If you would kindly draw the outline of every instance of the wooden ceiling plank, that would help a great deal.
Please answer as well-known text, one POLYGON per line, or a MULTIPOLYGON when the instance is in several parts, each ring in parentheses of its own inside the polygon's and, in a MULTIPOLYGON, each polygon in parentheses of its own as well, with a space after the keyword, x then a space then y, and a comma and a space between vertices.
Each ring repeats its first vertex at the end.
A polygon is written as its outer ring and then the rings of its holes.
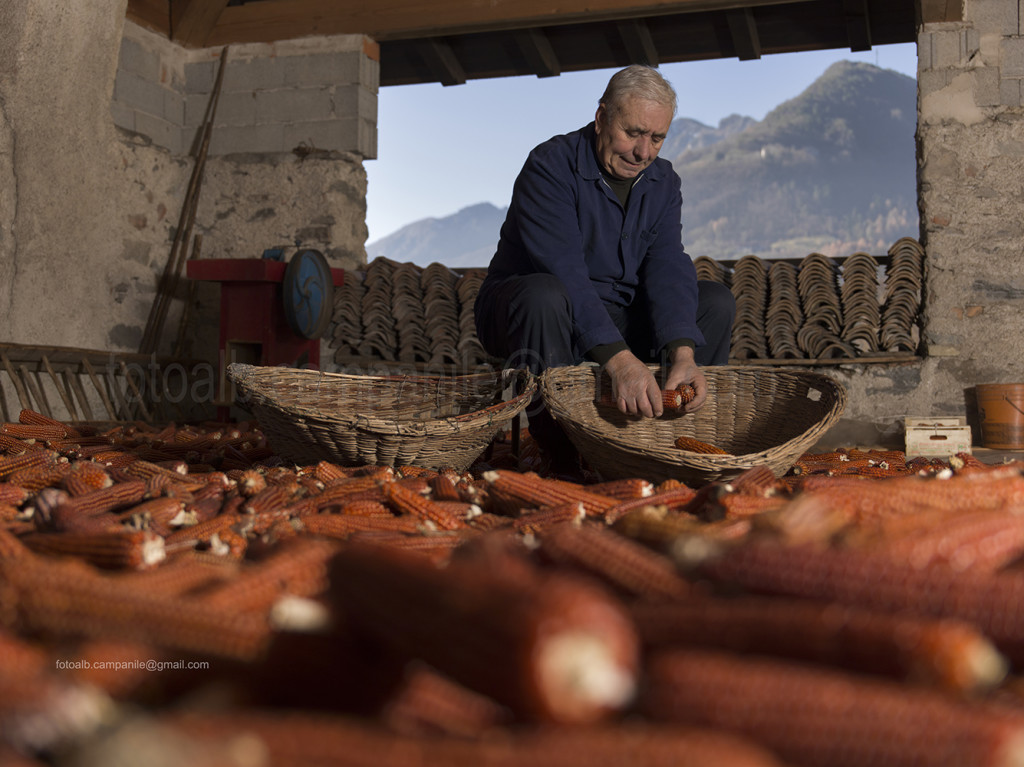
POLYGON ((206 43, 211 46, 242 42, 268 42, 314 35, 365 34, 379 41, 460 34, 551 25, 743 8, 755 6, 782 5, 815 0, 449 0, 377 0, 373 3, 329 2, 322 0, 263 0, 225 8, 206 43))
POLYGON ((434 38, 426 38, 417 42, 417 49, 428 68, 442 85, 448 86, 464 84, 467 78, 466 74, 450 44, 442 39, 434 38))
POLYGON ((229 0, 170 0, 171 28, 171 39, 188 47, 204 47, 221 14, 227 6, 229 0))
POLYGON ((128 0, 126 11, 126 19, 145 28, 163 35, 169 38, 169 23, 170 17, 169 0, 128 0))
POLYGON ((750 8, 739 9, 726 11, 726 18, 737 56, 741 60, 752 60, 761 58, 761 47, 755 19, 750 8))
POLYGON ((649 28, 645 21, 641 19, 628 19, 617 23, 616 26, 627 52, 630 63, 657 67, 659 63, 658 53, 649 28))
POLYGON ((514 31, 514 37, 532 72, 538 77, 549 77, 561 75, 561 67, 557 55, 546 34, 539 28, 532 29, 518 30, 514 31))
POLYGON ((843 0, 843 10, 850 50, 855 52, 860 51, 870 50, 872 46, 869 11, 866 0, 843 0))

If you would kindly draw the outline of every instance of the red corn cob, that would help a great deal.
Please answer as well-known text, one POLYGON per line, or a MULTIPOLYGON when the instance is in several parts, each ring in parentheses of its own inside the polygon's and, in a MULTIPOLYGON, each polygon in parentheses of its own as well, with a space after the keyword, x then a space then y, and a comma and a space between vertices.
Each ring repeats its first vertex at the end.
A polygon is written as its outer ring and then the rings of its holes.
POLYGON ((184 512, 184 503, 179 499, 172 497, 159 497, 141 503, 115 515, 115 519, 121 522, 130 522, 134 528, 149 530, 160 536, 167 535, 190 519, 184 512))
POLYGON ((583 506, 578 502, 571 502, 527 512, 512 520, 511 525, 516 532, 524 534, 537 534, 555 526, 568 525, 578 527, 586 516, 583 506))
POLYGON ((448 474, 438 474, 430 479, 430 485, 432 496, 435 500, 443 500, 458 501, 462 500, 455 480, 448 474))
POLYGON ((303 529, 309 534, 344 540, 356 532, 383 531, 406 533, 418 533, 422 531, 422 525, 419 519, 410 515, 399 517, 392 516, 388 518, 380 517, 331 514, 311 514, 302 516, 299 520, 303 529))
POLYGON ((330 563, 331 600, 356 625, 430 665, 459 682, 506 705, 520 716, 542 721, 585 723, 600 720, 626 703, 632 694, 637 649, 633 630, 618 604, 590 585, 563 575, 536 574, 536 578, 507 577, 487 563, 454 560, 443 570, 401 552, 373 547, 349 546, 330 563))
POLYGON ((279 510, 291 504, 296 498, 297 485, 271 484, 242 503, 241 512, 251 514, 259 514, 265 512, 279 510))
POLYGON ((87 460, 79 460, 70 465, 70 471, 64 478, 64 488, 73 496, 79 496, 92 491, 109 487, 113 482, 109 474, 103 466, 98 463, 87 460))
POLYGON ((605 512, 604 517, 605 522, 610 525, 627 514, 646 507, 663 507, 670 510, 684 508, 694 500, 697 495, 695 491, 680 483, 679 486, 657 492, 649 497, 620 502, 605 512))
POLYGON ((237 480, 239 492, 245 497, 251 497, 258 494, 267 488, 267 482, 265 476, 257 470, 253 469, 242 471, 237 480))
POLYGON ((739 767, 782 767, 778 759, 751 743, 720 732, 707 732, 691 728, 629 724, 612 727, 499 729, 480 738, 404 736, 354 718, 285 712, 251 712, 225 714, 214 712, 162 714, 158 720, 161 725, 172 728, 202 743, 222 743, 240 736, 256 739, 274 767, 297 767, 313 764, 324 767, 370 764, 380 767, 545 767, 739 767))
POLYGON ((348 470, 336 464, 325 461, 320 461, 315 467, 314 472, 314 476, 326 485, 332 484, 348 478, 349 474, 348 470))
POLYGON ((718 581, 742 586, 754 591, 833 601, 843 604, 923 616, 955 618, 973 624, 1015 663, 1024 659, 1024 573, 993 573, 977 568, 959 572, 943 565, 921 569, 881 554, 864 550, 827 548, 819 545, 784 545, 774 541, 752 539, 716 553, 706 546, 699 556, 708 558, 698 566, 701 574, 718 581))
POLYGON ((248 520, 246 515, 230 512, 224 512, 194 525, 183 527, 165 536, 165 543, 168 548, 175 550, 182 547, 191 548, 201 543, 207 543, 213 535, 234 525, 246 524, 248 520))
POLYGON ((971 625, 957 621, 920 618, 832 604, 780 598, 741 598, 718 599, 705 597, 668 604, 636 603, 629 608, 643 643, 649 647, 686 646, 789 658, 941 687, 953 691, 973 691, 990 688, 1000 682, 1007 670, 1007 664, 990 642, 971 625))
POLYGON ((280 546, 267 558, 242 570, 239 576, 201 595, 200 599, 207 609, 218 611, 243 611, 268 610, 275 601, 285 594, 296 596, 310 597, 323 593, 327 587, 327 561, 339 549, 336 543, 306 538, 293 540, 280 546))
POLYGON ((31 450, 19 455, 11 455, 0 459, 0 478, 6 478, 18 471, 45 466, 51 466, 66 459, 58 455, 55 451, 47 450, 31 450))
POLYGON ((0 453, 4 453, 4 457, 11 457, 20 455, 30 451, 38 451, 47 449, 44 446, 37 443, 28 442, 0 433, 0 453))
POLYGON ((22 540, 28 548, 36 552, 52 555, 76 557, 98 567, 110 569, 139 569, 155 565, 165 558, 164 540, 148 531, 99 532, 95 533, 87 532, 34 533, 23 536, 22 540))
POLYGON ((47 426, 55 430, 63 430, 66 436, 76 437, 82 435, 79 431, 62 422, 35 411, 28 409, 22 409, 19 414, 19 423, 27 425, 47 426))
MULTIPOLYGON (((685 384, 676 389, 667 389, 661 391, 661 398, 664 410, 669 411, 681 410, 689 402, 694 398, 695 393, 691 385, 685 384)), ((617 403, 610 390, 604 390, 598 400, 598 403, 605 406, 617 407, 617 403)))
POLYGON ((4 604, 13 605, 11 610, 0 614, 1 619, 14 629, 57 639, 84 638, 108 638, 142 642, 160 647, 243 660, 252 660, 261 652, 269 637, 269 628, 261 615, 233 614, 226 615, 203 609, 200 603, 176 598, 154 598, 151 594, 137 591, 126 582, 99 575, 77 562, 62 562, 31 556, 0 561, 0 589, 4 604))
POLYGON ((30 492, 35 493, 47 487, 57 487, 63 484, 64 479, 71 471, 70 465, 66 460, 49 465, 45 465, 21 470, 13 473, 8 477, 8 481, 30 492))
POLYGON ((389 531, 356 531, 347 539, 350 544, 373 545, 416 555, 429 561, 436 566, 443 566, 448 563, 454 551, 464 544, 466 538, 454 531, 424 535, 411 535, 389 531))
POLYGON ((0 433, 8 435, 17 439, 43 441, 53 439, 62 439, 67 437, 67 430, 62 424, 58 426, 14 423, 7 422, 0 425, 0 433))
POLYGON ((649 599, 670 600, 685 598, 693 592, 691 586, 678 572, 670 559, 609 529, 584 525, 576 527, 564 524, 542 531, 540 538, 540 552, 543 557, 556 563, 578 568, 599 578, 617 590, 628 595, 649 599))
POLYGON ((464 516, 453 513, 450 509, 428 499, 418 492, 407 487, 398 482, 387 483, 387 496, 388 502, 396 512, 410 515, 443 530, 454 530, 463 528, 467 525, 464 516))
POLYGON ((510 713, 492 700, 475 692, 424 666, 415 666, 408 673, 401 687, 385 705, 381 714, 384 723, 396 732, 409 735, 423 735, 450 734, 466 737, 474 737, 509 721, 510 713))
POLYGON ((708 515, 699 515, 705 518, 712 519, 747 517, 763 514, 780 508, 788 502, 786 498, 779 496, 759 496, 736 492, 726 492, 708 500, 708 504, 714 511, 708 515))
POLYGON ((918 567, 944 562, 957 571, 972 567, 984 567, 995 570, 1018 558, 1024 550, 1024 515, 995 511, 943 515, 940 525, 922 527, 918 531, 897 539, 884 539, 874 546, 895 559, 901 559, 918 567))
POLYGON ((684 435, 675 438, 674 445, 681 450, 703 454, 726 455, 729 453, 725 450, 712 444, 684 435))
POLYGON ((31 553, 19 537, 3 527, 0 527, 0 560, 8 560, 30 555, 31 553))
POLYGON ((483 473, 483 479, 500 492, 513 496, 531 506, 554 506, 566 503, 577 502, 582 503, 587 516, 601 516, 618 503, 615 499, 591 493, 579 486, 564 482, 544 480, 535 475, 498 470, 483 473))
POLYGON ((54 509, 52 522, 56 529, 61 530, 66 521, 79 517, 96 516, 128 506, 136 504, 143 499, 147 489, 145 481, 135 481, 118 483, 106 488, 94 491, 71 499, 54 509))
POLYGON ((511 528, 513 524, 514 520, 509 517, 485 512, 472 518, 469 523, 472 528, 485 532, 505 528, 511 528))
POLYGON ((208 542, 210 551, 215 555, 241 561, 245 557, 248 547, 248 540, 245 534, 232 527, 225 527, 212 534, 208 542))
POLYGON ((394 517, 394 514, 382 503, 378 501, 366 500, 357 500, 346 503, 340 508, 339 513, 343 515, 364 516, 388 518, 394 517))
POLYGON ((5 483, 0 483, 0 504, 9 505, 17 507, 22 505, 31 496, 28 491, 16 485, 5 483))
POLYGON ((667 650, 651 658, 643 709, 657 720, 725 729, 759 742, 792 763, 814 767, 860 767, 879 764, 888 767, 935 766, 1010 767, 1024 757, 1024 716, 996 715, 937 693, 789 663, 749 659, 711 652, 667 650))
POLYGON ((372 477, 357 477, 343 480, 329 486, 322 493, 317 496, 317 501, 319 508, 323 509, 333 505, 339 505, 351 500, 351 496, 365 491, 369 491, 378 495, 380 499, 385 499, 385 494, 380 481, 372 477))
POLYGON ((168 557, 157 567, 139 571, 133 571, 114 575, 115 579, 138 593, 146 593, 155 598, 181 597, 203 589, 208 589, 237 577, 239 568, 237 563, 220 559, 216 560, 205 558, 193 551, 185 551, 168 557))
POLYGON ((728 481, 728 485, 733 492, 749 495, 766 496, 776 495, 784 491, 784 487, 779 481, 771 469, 764 465, 760 465, 747 469, 734 478, 728 481))
POLYGON ((587 491, 601 495, 605 495, 623 501, 646 498, 654 494, 654 486, 650 481, 639 478, 615 480, 587 485, 587 491))
POLYGON ((660 550, 668 551, 678 544, 683 547, 690 541, 733 541, 744 538, 751 529, 750 519, 744 518, 705 523, 688 514, 668 510, 661 507, 648 507, 635 510, 619 518, 613 525, 613 529, 627 537, 636 540, 660 550))

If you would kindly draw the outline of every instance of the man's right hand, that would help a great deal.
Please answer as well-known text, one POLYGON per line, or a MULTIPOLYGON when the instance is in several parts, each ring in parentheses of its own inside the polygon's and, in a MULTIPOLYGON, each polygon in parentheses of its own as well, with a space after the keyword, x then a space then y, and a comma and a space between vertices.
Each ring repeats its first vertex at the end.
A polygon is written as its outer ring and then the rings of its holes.
POLYGON ((622 350, 613 355, 604 366, 612 381, 612 394, 619 410, 624 413, 634 415, 641 414, 648 417, 657 417, 662 415, 663 405, 661 390, 651 370, 629 350, 622 350))

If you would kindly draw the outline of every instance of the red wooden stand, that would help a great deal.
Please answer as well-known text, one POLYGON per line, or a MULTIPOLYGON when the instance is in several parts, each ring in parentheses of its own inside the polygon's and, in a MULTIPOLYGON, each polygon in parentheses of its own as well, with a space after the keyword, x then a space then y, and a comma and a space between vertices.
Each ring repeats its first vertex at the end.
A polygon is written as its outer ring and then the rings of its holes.
MULTIPOLYGON (((316 369, 320 368, 320 339, 306 339, 295 333, 285 320, 281 287, 287 263, 269 259, 255 258, 251 259, 200 259, 187 261, 187 277, 194 280, 215 281, 221 283, 220 296, 219 346, 221 379, 219 391, 218 418, 226 421, 232 398, 225 388, 224 370, 231 362, 243 362, 265 366, 281 365, 316 369)), ((332 269, 333 284, 340 287, 344 282, 344 269, 332 269)))

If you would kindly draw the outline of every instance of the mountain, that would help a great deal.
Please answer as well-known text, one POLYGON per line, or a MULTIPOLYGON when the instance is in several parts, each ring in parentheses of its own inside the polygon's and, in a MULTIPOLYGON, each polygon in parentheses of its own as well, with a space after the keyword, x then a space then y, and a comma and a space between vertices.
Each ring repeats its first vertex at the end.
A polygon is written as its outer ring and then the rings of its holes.
POLYGON ((479 203, 462 209, 448 217, 423 219, 407 225, 393 233, 366 246, 368 259, 384 256, 400 262, 412 262, 423 267, 437 261, 453 268, 486 267, 494 252, 500 228, 505 218, 505 210, 488 203, 479 203))
MULTIPOLYGON (((902 236, 918 237, 915 136, 917 112, 915 79, 868 64, 844 61, 832 65, 800 95, 779 105, 760 121, 734 114, 712 127, 686 117, 675 119, 660 155, 670 160, 683 181, 683 239, 690 256, 706 255, 720 259, 736 259, 750 252, 765 257, 801 258, 812 252, 845 256, 860 250, 880 254, 902 236)), ((456 268, 488 265, 506 211, 482 202, 445 217, 419 220, 367 246, 370 260, 380 255, 425 266, 434 260, 456 268)))

